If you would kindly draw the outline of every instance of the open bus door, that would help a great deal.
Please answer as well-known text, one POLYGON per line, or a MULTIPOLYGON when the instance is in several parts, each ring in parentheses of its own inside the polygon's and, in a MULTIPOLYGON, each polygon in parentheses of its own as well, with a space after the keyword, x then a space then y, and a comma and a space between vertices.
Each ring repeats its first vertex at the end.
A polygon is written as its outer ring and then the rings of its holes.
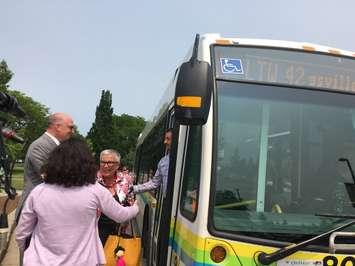
POLYGON ((165 196, 162 187, 160 188, 156 198, 156 208, 152 232, 151 242, 150 247, 151 247, 148 265, 166 265, 169 238, 170 220, 173 198, 172 196, 173 192, 174 175, 175 163, 175 157, 177 144, 178 134, 178 129, 174 122, 174 111, 172 108, 169 112, 167 122, 166 129, 171 128, 173 129, 173 138, 171 150, 170 152, 168 180, 167 185, 167 190, 165 196))
POLYGON ((183 217, 188 220, 192 227, 196 225, 197 205, 199 192, 202 149, 202 125, 181 126, 177 123, 174 123, 173 130, 173 141, 170 156, 170 162, 166 196, 162 194, 162 189, 157 198, 157 208, 153 231, 152 256, 151 265, 179 265, 181 257, 173 247, 179 243, 179 228, 176 221, 183 217))

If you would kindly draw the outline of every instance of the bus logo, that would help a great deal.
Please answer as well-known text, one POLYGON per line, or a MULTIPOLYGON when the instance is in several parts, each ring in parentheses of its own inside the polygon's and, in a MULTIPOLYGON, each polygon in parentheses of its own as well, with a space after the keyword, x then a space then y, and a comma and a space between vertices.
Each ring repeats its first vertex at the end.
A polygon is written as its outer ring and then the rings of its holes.
POLYGON ((223 74, 244 74, 241 59, 224 58, 220 58, 221 65, 221 69, 223 74))

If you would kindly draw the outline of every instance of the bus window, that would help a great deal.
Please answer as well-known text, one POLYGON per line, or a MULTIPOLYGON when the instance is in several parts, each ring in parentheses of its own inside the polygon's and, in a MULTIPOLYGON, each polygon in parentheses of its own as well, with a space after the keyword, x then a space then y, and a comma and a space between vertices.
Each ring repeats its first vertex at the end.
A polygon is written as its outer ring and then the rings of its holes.
POLYGON ((140 152, 139 167, 136 166, 139 171, 137 174, 138 183, 142 183, 146 182, 153 177, 156 170, 157 164, 163 155, 164 153, 164 145, 162 139, 163 134, 164 136, 164 130, 165 120, 162 120, 158 125, 150 134, 144 144, 139 147, 138 152, 140 152))
POLYGON ((201 154, 201 134, 202 130, 201 126, 191 126, 189 129, 188 138, 188 142, 185 159, 185 165, 184 169, 182 190, 181 193, 180 210, 183 215, 190 220, 194 220, 196 216, 197 212, 197 207, 200 178, 201 154))

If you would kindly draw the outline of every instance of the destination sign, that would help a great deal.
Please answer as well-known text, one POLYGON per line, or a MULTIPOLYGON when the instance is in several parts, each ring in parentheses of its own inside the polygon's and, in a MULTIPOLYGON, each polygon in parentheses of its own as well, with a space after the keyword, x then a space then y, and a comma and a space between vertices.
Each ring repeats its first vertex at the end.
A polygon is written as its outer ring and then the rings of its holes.
POLYGON ((270 83, 295 86, 344 91, 355 93, 355 58, 353 59, 339 56, 291 50, 272 49, 266 48, 228 47, 218 46, 214 48, 216 71, 216 77, 229 80, 241 80, 255 82, 270 83))

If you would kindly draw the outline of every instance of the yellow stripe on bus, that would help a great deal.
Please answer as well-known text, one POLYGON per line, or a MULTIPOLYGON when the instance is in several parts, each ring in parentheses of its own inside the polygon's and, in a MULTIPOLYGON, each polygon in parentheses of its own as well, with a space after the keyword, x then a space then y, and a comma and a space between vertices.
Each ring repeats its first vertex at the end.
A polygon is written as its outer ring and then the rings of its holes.
MULTIPOLYGON (((188 255, 194 255, 190 252, 195 253, 199 250, 201 251, 205 250, 209 252, 210 245, 204 246, 206 245, 205 241, 213 241, 216 243, 221 242, 230 245, 236 255, 241 258, 251 258, 258 252, 263 252, 270 253, 279 249, 277 248, 253 244, 217 238, 212 236, 208 237, 201 237, 196 234, 189 229, 180 221, 182 220, 177 220, 176 225, 176 233, 180 239, 177 244, 187 253, 191 253, 188 255), (183 243, 189 243, 189 248, 187 248, 183 243), (193 252, 191 248, 195 250, 193 252)), ((324 257, 330 255, 327 253, 323 253, 302 251, 298 251, 298 252, 286 258, 293 260, 322 260, 324 257)), ((333 255, 339 259, 339 260, 343 260, 346 256, 337 254, 333 255)), ((174 221, 171 222, 171 229, 174 225, 174 221)))

